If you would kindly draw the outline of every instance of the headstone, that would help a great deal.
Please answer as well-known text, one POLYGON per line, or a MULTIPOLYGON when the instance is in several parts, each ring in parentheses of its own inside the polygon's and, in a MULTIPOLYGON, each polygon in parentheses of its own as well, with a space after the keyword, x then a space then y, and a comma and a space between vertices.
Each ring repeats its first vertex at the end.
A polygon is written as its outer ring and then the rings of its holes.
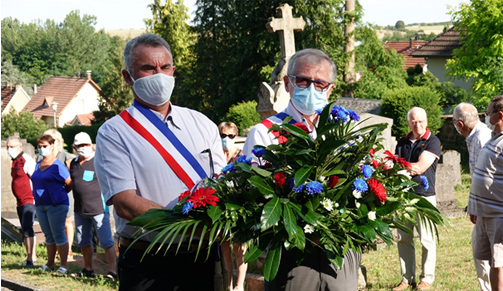
POLYGON ((304 29, 305 22, 302 17, 298 17, 294 18, 292 14, 292 7, 286 3, 276 9, 280 18, 271 17, 266 25, 270 33, 278 31, 280 35, 281 53, 281 58, 272 73, 270 83, 262 82, 257 94, 258 96, 258 104, 256 110, 261 116, 262 120, 281 111, 287 107, 290 98, 288 94, 285 90, 283 78, 287 73, 288 62, 291 56, 295 54, 295 46, 294 31, 300 31, 304 29))
POLYGON ((461 183, 460 164, 460 155, 457 151, 449 150, 442 154, 441 162, 437 165, 435 190, 436 196, 437 209, 445 216, 450 217, 459 217, 465 215, 464 209, 458 207, 458 203, 454 194, 456 185, 461 183))

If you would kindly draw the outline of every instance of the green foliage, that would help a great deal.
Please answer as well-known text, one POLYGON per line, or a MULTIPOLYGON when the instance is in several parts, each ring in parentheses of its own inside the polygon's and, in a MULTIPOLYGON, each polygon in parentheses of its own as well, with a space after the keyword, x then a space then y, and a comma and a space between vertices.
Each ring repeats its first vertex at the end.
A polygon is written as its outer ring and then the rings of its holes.
POLYGON ((402 20, 398 20, 395 25, 395 28, 400 31, 404 31, 405 29, 405 24, 402 20))
POLYGON ((384 94, 390 89, 398 89, 408 87, 405 79, 407 75, 403 68, 403 57, 394 50, 386 50, 378 39, 373 29, 369 28, 358 28, 357 40, 362 44, 356 48, 356 71, 361 71, 363 76, 359 81, 354 84, 354 96, 358 98, 373 99, 381 99, 384 94))
POLYGON ((503 92, 503 13, 501 8, 503 7, 503 0, 473 0, 469 3, 462 3, 457 11, 451 11, 452 16, 457 29, 461 35, 462 48, 454 50, 453 54, 453 58, 448 60, 447 65, 449 69, 448 74, 452 76, 471 78, 473 82, 471 89, 473 93, 477 95, 486 106, 491 98, 503 92))
POLYGON ((24 90, 29 94, 32 92, 31 86, 34 84, 33 78, 27 74, 21 71, 13 64, 11 60, 7 60, 1 64, 1 68, 2 76, 1 81, 2 85, 9 85, 14 86, 20 84, 22 85, 24 90))
POLYGON ((1 133, 2 139, 6 139, 8 137, 13 135, 17 132, 21 138, 23 138, 36 147, 36 140, 42 135, 45 130, 49 129, 49 127, 43 120, 35 119, 33 115, 27 111, 21 112, 18 114, 14 112, 14 108, 7 114, 2 115, 1 120, 2 129, 1 133))
POLYGON ((73 126, 66 126, 62 128, 58 128, 58 130, 61 134, 65 143, 65 150, 70 153, 73 152, 72 144, 73 144, 74 139, 75 135, 81 132, 85 132, 88 133, 91 138, 91 139, 95 144, 98 130, 101 125, 102 124, 94 124, 90 126, 83 126, 79 125, 73 126))
POLYGON ((414 107, 421 107, 427 112, 428 122, 428 127, 434 135, 442 125, 443 122, 441 118, 442 113, 442 109, 440 105, 441 98, 439 93, 425 86, 420 87, 410 87, 399 89, 389 90, 384 96, 382 100, 381 114, 385 116, 393 119, 394 123, 392 127, 392 133, 394 136, 401 137, 405 136, 410 130, 407 123, 407 112, 414 107))
POLYGON ((125 41, 116 36, 111 39, 111 45, 108 54, 109 56, 104 67, 103 85, 101 88, 99 103, 99 110, 93 112, 94 116, 93 124, 97 123, 101 124, 108 119, 118 114, 123 110, 131 105, 133 100, 133 96, 131 88, 125 81, 122 76, 122 71, 124 67, 123 51, 125 46, 125 41))
POLYGON ((229 121, 235 123, 240 131, 241 136, 245 130, 253 126, 261 121, 260 114, 256 112, 257 101, 249 101, 247 102, 241 102, 235 105, 233 105, 229 108, 229 112, 225 115, 225 120, 221 121, 229 121))

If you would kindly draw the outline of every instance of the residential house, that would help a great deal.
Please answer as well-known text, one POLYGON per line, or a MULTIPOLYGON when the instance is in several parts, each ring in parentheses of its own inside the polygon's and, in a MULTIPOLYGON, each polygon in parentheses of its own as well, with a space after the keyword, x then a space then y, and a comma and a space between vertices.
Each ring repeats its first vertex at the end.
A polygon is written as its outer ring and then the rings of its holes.
POLYGON ((413 57, 409 55, 412 51, 427 43, 427 41, 417 41, 412 38, 408 42, 406 41, 402 42, 398 41, 387 41, 383 44, 385 48, 391 48, 397 51, 397 52, 405 57, 404 68, 406 70, 411 67, 414 68, 418 64, 423 67, 423 71, 427 71, 425 67, 426 62, 425 58, 413 57))
POLYGON ((2 115, 9 113, 11 109, 18 113, 22 111, 23 109, 31 99, 31 98, 27 93, 22 87, 21 85, 11 86, 13 85, 1 85, 1 107, 2 115))
POLYGON ((451 58, 453 51, 461 47, 460 40, 460 35, 459 31, 456 31, 455 27, 451 27, 451 28, 438 35, 433 39, 410 53, 409 56, 420 58, 426 58, 426 62, 428 66, 428 70, 436 77, 438 78, 440 82, 452 81, 454 85, 462 88, 468 91, 472 84, 470 80, 467 81, 462 78, 457 78, 450 80, 446 74, 448 70, 446 67, 447 60, 451 58))
MULTIPOLYGON (((75 122, 76 116, 84 115, 88 116, 94 111, 98 110, 100 88, 91 78, 91 71, 88 71, 86 78, 70 77, 52 77, 47 80, 33 97, 27 105, 27 109, 37 117, 45 121, 47 124, 54 125, 54 116, 56 116, 57 126, 61 127, 65 125, 80 124, 84 124, 81 122, 75 122)), ((92 120, 94 117, 87 117, 88 120, 92 120)), ((86 125, 91 123, 86 122, 86 125)))

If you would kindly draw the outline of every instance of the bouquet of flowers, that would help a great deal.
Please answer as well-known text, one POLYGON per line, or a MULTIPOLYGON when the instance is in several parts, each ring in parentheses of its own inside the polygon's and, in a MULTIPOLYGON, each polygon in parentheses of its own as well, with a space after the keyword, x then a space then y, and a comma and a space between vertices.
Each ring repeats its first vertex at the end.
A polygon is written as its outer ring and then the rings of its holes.
MULTIPOLYGON (((132 220, 129 224, 140 226, 148 232, 159 232, 151 245, 158 243, 172 245, 177 236, 187 237, 189 242, 202 233, 210 244, 226 240, 246 244, 245 262, 253 261, 267 251, 264 267, 264 278, 271 281, 277 273, 283 248, 287 250, 298 249, 305 255, 315 248, 322 248, 331 262, 338 267, 342 267, 344 254, 351 249, 359 252, 361 243, 375 247, 377 237, 389 244, 393 241, 393 236, 390 228, 398 228, 411 232, 405 225, 407 221, 416 224, 416 216, 431 223, 436 232, 436 225, 443 225, 448 222, 430 202, 408 191, 415 185, 407 171, 410 164, 386 150, 382 158, 375 154, 383 148, 379 134, 387 125, 383 124, 362 127, 358 114, 332 103, 319 112, 319 121, 316 128, 317 138, 313 140, 303 123, 289 124, 290 118, 285 119, 282 125, 273 125, 270 130, 278 132, 278 145, 256 146, 253 151, 259 164, 252 163, 252 157, 243 156, 224 168, 218 180, 206 179, 193 189, 181 194, 178 204, 172 210, 162 209, 151 210, 143 215, 132 220)), ((204 247, 200 239, 198 251, 204 247)))

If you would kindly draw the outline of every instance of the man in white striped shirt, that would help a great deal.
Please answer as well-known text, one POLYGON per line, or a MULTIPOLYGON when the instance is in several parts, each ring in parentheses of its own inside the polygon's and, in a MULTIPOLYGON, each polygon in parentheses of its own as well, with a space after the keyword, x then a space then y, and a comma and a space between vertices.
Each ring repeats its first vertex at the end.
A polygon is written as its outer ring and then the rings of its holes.
POLYGON ((488 107, 486 114, 486 124, 491 127, 494 126, 492 137, 481 150, 472 177, 472 182, 468 205, 468 212, 473 223, 475 223, 474 231, 476 234, 472 243, 474 258, 481 260, 489 260, 491 265, 490 276, 491 287, 493 291, 499 290, 503 290, 503 94, 492 99, 488 107))

